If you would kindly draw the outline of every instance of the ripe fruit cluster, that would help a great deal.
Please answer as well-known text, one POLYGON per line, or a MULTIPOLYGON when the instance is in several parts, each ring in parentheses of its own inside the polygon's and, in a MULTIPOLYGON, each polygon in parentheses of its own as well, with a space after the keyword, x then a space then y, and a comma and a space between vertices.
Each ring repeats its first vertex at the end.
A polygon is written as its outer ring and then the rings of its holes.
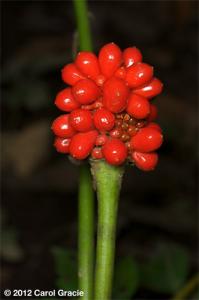
POLYGON ((156 106, 150 101, 162 91, 162 84, 157 78, 153 77, 153 67, 147 64, 142 62, 142 53, 135 47, 126 48, 123 52, 115 43, 109 43, 100 50, 98 58, 94 53, 87 51, 80 52, 76 58, 75 63, 71 63, 65 66, 62 71, 62 80, 69 85, 57 95, 55 103, 58 108, 67 113, 59 117, 53 122, 52 129, 56 136, 54 144, 57 150, 63 153, 68 153, 75 158, 81 160, 90 157, 94 159, 105 159, 110 165, 121 165, 127 158, 132 161, 141 169, 147 171, 151 170, 156 166, 158 159, 157 153, 153 152, 160 147, 163 141, 162 131, 159 125, 152 122, 156 119, 158 112, 156 106))

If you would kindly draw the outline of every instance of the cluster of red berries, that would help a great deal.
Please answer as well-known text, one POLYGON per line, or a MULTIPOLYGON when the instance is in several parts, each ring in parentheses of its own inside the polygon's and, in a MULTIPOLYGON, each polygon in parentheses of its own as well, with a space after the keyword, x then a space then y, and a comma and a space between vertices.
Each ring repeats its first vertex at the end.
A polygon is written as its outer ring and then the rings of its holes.
POLYGON ((109 43, 100 50, 98 58, 94 53, 87 51, 80 52, 76 58, 75 63, 71 63, 65 66, 62 71, 62 79, 70 86, 58 93, 55 103, 58 108, 68 113, 59 117, 53 122, 52 129, 56 136, 54 144, 57 150, 63 153, 68 153, 76 159, 82 160, 90 156, 94 159, 105 159, 110 165, 121 165, 127 158, 131 161, 134 161, 139 168, 146 171, 152 170, 157 165, 158 157, 155 150, 159 148, 163 141, 162 131, 159 125, 153 122, 157 116, 158 112, 156 106, 149 101, 158 95, 162 89, 162 84, 157 78, 153 77, 153 67, 147 64, 142 62, 142 53, 135 47, 126 48, 123 52, 115 43, 109 43))

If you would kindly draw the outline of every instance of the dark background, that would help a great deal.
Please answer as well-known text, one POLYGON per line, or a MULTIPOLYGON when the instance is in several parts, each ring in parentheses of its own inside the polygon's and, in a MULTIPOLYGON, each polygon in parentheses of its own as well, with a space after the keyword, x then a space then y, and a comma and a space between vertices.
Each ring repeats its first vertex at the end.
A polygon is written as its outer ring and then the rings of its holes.
MULTIPOLYGON (((54 105, 56 94, 66 86, 61 79, 61 68, 73 60, 76 41, 76 26, 72 1, 2 1, 1 6, 2 75, 1 130, 1 185, 2 195, 1 208, 3 237, 2 242, 2 289, 34 289, 49 290, 53 288, 55 279, 54 262, 50 250, 53 245, 76 249, 77 245, 77 206, 78 168, 70 163, 65 155, 56 152, 53 146, 54 137, 50 129, 53 120, 62 113, 54 105)), ((128 47, 135 46, 142 51, 144 61, 154 67, 154 75, 164 83, 163 93, 154 100, 160 113, 156 121, 163 127, 164 143, 159 150, 159 164, 153 172, 143 172, 136 168, 126 167, 120 201, 118 222, 116 260, 131 253, 138 261, 146 261, 161 243, 180 245, 186 248, 189 254, 191 265, 188 279, 197 272, 197 125, 198 18, 198 1, 90 1, 89 7, 94 47, 96 55, 104 44, 114 42, 123 50, 128 47)), ((139 290, 135 299, 149 298, 154 299, 166 299, 169 295, 159 295, 150 291, 139 290)))

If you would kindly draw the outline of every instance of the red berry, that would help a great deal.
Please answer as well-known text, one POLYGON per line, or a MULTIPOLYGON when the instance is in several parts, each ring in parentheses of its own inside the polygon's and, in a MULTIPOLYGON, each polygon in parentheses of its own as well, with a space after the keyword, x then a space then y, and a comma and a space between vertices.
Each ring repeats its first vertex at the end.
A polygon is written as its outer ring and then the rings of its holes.
POLYGON ((158 114, 158 110, 156 106, 155 105, 151 103, 150 106, 150 112, 146 119, 147 122, 151 122, 155 120, 158 114))
POLYGON ((130 137, 130 136, 127 132, 123 132, 122 137, 121 135, 120 139, 122 142, 126 142, 129 141, 130 137))
POLYGON ((93 115, 93 120, 94 124, 97 129, 107 131, 107 130, 111 130, 115 124, 115 118, 114 114, 113 114, 106 109, 102 108, 97 110, 96 110, 93 115))
POLYGON ((129 124, 134 125, 136 125, 138 122, 139 121, 135 118, 131 117, 129 120, 129 124))
POLYGON ((145 129, 146 127, 153 128, 154 128, 158 130, 162 133, 162 128, 156 123, 148 123, 145 125, 145 129))
POLYGON ((123 124, 121 126, 122 131, 127 131, 129 127, 129 124, 127 122, 123 122, 123 124))
POLYGON ((132 142, 126 142, 125 144, 128 150, 128 151, 132 151, 133 150, 133 146, 132 142))
POLYGON ((125 114, 123 119, 125 120, 123 121, 129 121, 130 119, 130 115, 129 114, 125 114))
POLYGON ((118 165, 122 164, 125 160, 127 156, 127 149, 123 142, 117 139, 110 139, 102 148, 102 152, 105 159, 109 164, 114 165, 118 165))
POLYGON ((81 105, 75 101, 73 97, 71 92, 71 88, 69 87, 59 92, 56 97, 55 104, 59 109, 63 111, 70 112, 73 110, 81 107, 81 105))
POLYGON ((93 109, 92 105, 82 105, 81 108, 83 109, 92 110, 93 109))
POLYGON ((103 108, 104 106, 103 101, 102 103, 102 98, 101 98, 97 100, 92 104, 92 108, 94 109, 103 108))
POLYGON ((119 119, 123 119, 125 115, 125 113, 116 113, 116 118, 119 119))
POLYGON ((146 84, 152 79, 153 73, 153 68, 147 64, 145 63, 136 63, 127 68, 127 75, 125 81, 128 83, 129 87, 134 89, 142 86, 146 84))
POLYGON ((74 157, 81 160, 86 158, 91 152, 94 146, 96 138, 97 138, 98 134, 99 134, 97 130, 90 130, 92 131, 81 133, 76 133, 73 137, 70 142, 69 149, 69 153, 74 157))
POLYGON ((99 58, 98 56, 100 68, 102 74, 107 78, 114 76, 114 75, 117 70, 121 65, 122 61, 122 52, 120 48, 115 44, 113 43, 109 43, 102 47, 99 53, 99 58))
POLYGON ((117 127, 121 127, 123 123, 122 119, 117 119, 115 123, 116 128, 117 127))
POLYGON ((93 102, 97 99, 101 97, 101 91, 97 85, 92 81, 88 79, 85 79, 77 81, 72 88, 72 93, 73 97, 78 103, 85 104, 89 104, 93 102))
POLYGON ((125 81, 119 78, 114 77, 107 80, 104 85, 102 98, 105 106, 110 112, 117 113, 122 111, 126 108, 128 100, 130 90, 125 81))
POLYGON ((140 129, 144 127, 145 127, 146 123, 146 121, 144 120, 139 120, 136 125, 136 127, 140 129))
POLYGON ((147 98, 144 97, 135 93, 131 92, 129 96, 129 100, 127 105, 126 110, 128 114, 135 118, 142 119, 147 117, 150 111, 150 104, 147 98))
POLYGON ((84 132, 89 131, 93 129, 93 117, 92 113, 88 110, 84 109, 79 109, 72 111, 69 116, 69 122, 72 127, 76 130, 82 132, 84 132))
POLYGON ((107 79, 103 74, 100 74, 100 76, 99 74, 95 80, 96 85, 100 87, 103 87, 104 84, 107 79))
POLYGON ((76 130, 70 126, 68 119, 69 119, 69 114, 64 114, 66 115, 62 115, 56 119, 54 121, 52 125, 52 129, 55 135, 59 136, 57 137, 67 138, 71 138, 76 132, 76 130))
POLYGON ((131 158, 135 161, 135 165, 139 168, 144 171, 150 171, 154 169, 158 162, 158 156, 156 152, 143 153, 138 151, 133 151, 131 155, 131 158))
POLYGON ((135 135, 137 133, 137 129, 135 125, 130 125, 127 131, 127 133, 130 137, 135 135))
POLYGON ((121 128, 115 128, 110 131, 109 132, 110 137, 111 135, 111 138, 120 138, 121 137, 123 133, 121 128))
POLYGON ((62 80, 68 84, 69 85, 73 86, 78 80, 84 79, 87 77, 81 73, 77 68, 74 63, 70 63, 63 68, 62 73, 62 80))
POLYGON ((126 49, 123 52, 123 57, 124 65, 125 63, 126 67, 128 67, 139 62, 142 62, 142 55, 140 51, 141 50, 139 50, 135 47, 131 47, 126 49))
POLYGON ((61 152, 62 153, 67 153, 69 152, 69 148, 70 140, 72 139, 68 139, 57 137, 55 137, 54 142, 54 146, 56 147, 57 151, 61 152))
POLYGON ((94 53, 88 51, 84 51, 79 53, 75 61, 75 63, 77 67, 82 73, 90 78, 90 79, 95 80, 96 78, 100 73, 99 65, 97 57, 94 53))
POLYGON ((100 130, 99 129, 100 134, 104 135, 105 133, 107 136, 108 132, 109 131, 100 130))
POLYGON ((114 77, 120 78, 124 80, 125 80, 126 76, 126 68, 125 67, 122 67, 118 68, 118 69, 115 74, 114 77))
POLYGON ((163 85, 160 80, 156 78, 152 78, 152 80, 146 85, 143 87, 137 88, 133 91, 136 92, 138 94, 142 95, 149 99, 151 99, 161 93, 163 86, 163 85))
POLYGON ((137 150, 141 152, 149 152, 153 151, 157 149, 161 146, 163 141, 163 137, 160 131, 154 128, 143 128, 139 130, 135 136, 131 137, 131 141, 135 150, 137 150))
POLYGON ((95 143, 96 146, 101 146, 106 144, 106 141, 107 143, 109 139, 107 135, 105 134, 101 134, 97 136, 95 143))
POLYGON ((94 148, 91 153, 91 157, 97 159, 102 159, 103 157, 101 148, 94 148))

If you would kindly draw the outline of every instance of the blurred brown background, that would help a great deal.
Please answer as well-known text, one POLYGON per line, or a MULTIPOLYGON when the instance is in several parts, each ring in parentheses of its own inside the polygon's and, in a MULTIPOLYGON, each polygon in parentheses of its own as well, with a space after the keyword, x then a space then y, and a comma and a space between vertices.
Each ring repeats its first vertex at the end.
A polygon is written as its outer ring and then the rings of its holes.
MULTIPOLYGON (((1 1, 2 40, 1 155, 1 189, 2 193, 1 212, 3 238, 2 243, 2 289, 35 289, 48 290, 53 288, 55 277, 53 259, 49 250, 52 245, 60 245, 75 249, 77 245, 77 206, 78 168, 70 163, 65 155, 56 152, 53 146, 54 137, 50 129, 53 120, 62 113, 54 105, 56 94, 66 86, 61 79, 61 68, 73 60, 72 50, 75 44, 76 28, 73 6, 71 1, 1 1)), ((95 53, 98 54, 101 47, 106 43, 115 42, 122 50, 135 45, 142 52, 144 61, 154 67, 154 75, 164 83, 163 93, 154 101, 159 111, 157 122, 163 127, 164 143, 159 151, 159 163, 154 172, 143 172, 136 168, 127 167, 124 177, 119 210, 116 259, 131 253, 137 260, 146 260, 161 242, 182 245, 189 253, 191 264, 190 278, 197 270, 197 132, 198 32, 198 1, 89 1, 89 7, 95 53)), ((144 297, 160 299, 160 295, 141 291, 136 300, 144 297)))

